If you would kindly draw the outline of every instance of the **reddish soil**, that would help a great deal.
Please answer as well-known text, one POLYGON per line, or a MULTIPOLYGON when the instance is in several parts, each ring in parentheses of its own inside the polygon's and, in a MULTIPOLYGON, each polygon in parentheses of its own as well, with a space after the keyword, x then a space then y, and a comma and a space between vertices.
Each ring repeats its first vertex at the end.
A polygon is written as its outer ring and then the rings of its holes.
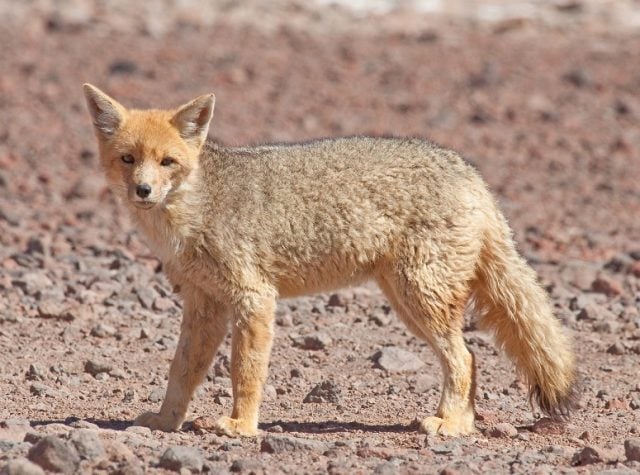
MULTIPOLYGON (((13 474, 26 457, 42 465, 43 435, 56 435, 66 449, 57 448, 67 470, 136 473, 181 469, 250 473, 637 473, 640 469, 640 105, 640 39, 632 30, 611 27, 573 28, 571 2, 565 2, 554 24, 519 19, 490 23, 415 14, 353 19, 340 9, 325 15, 291 4, 267 21, 223 11, 207 25, 178 16, 164 20, 161 32, 150 23, 106 9, 39 10, 0 23, 0 357, 0 467, 13 474), (423 136, 460 152, 481 170, 513 226, 519 248, 539 273, 575 345, 582 379, 581 405, 567 425, 549 426, 531 407, 511 364, 469 318, 466 338, 478 361, 477 433, 458 439, 428 438, 414 431, 412 420, 433 414, 438 402, 441 371, 430 348, 412 336, 394 316, 380 292, 373 285, 280 302, 277 330, 259 439, 232 440, 185 424, 181 432, 167 434, 130 426, 140 411, 158 409, 179 330, 181 303, 171 292, 158 264, 104 185, 81 89, 82 82, 92 82, 131 107, 170 107, 212 90, 218 96, 211 138, 230 145, 359 134, 423 136), (392 372, 376 367, 371 356, 390 344, 410 351, 425 363, 418 371, 392 372), (198 448, 173 466, 163 454, 170 446, 198 448), (331 402, 302 402, 310 391, 325 380, 331 402), (321 349, 302 348, 292 336, 310 336, 321 349), (82 437, 90 439, 98 455, 80 449, 82 437)), ((227 341, 191 406, 191 419, 227 414, 231 404, 227 341)))

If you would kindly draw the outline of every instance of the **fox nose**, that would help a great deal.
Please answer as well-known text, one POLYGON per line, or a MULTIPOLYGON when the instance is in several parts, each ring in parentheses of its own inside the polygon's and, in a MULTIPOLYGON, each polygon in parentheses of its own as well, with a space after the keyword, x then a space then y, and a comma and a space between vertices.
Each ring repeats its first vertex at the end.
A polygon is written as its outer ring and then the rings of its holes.
POLYGON ((136 186, 136 194, 141 198, 146 198, 150 195, 151 191, 151 186, 148 184, 144 183, 136 186))

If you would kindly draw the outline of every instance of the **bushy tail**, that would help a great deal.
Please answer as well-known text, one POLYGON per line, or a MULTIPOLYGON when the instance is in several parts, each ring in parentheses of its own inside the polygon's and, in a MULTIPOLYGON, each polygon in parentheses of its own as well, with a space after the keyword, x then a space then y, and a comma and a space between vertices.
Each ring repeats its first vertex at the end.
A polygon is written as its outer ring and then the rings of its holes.
POLYGON ((576 377, 573 352, 559 322, 554 316, 546 293, 538 282, 535 273, 517 252, 514 246, 508 226, 500 212, 496 210, 494 225, 487 231, 473 290, 475 304, 480 316, 480 327, 494 331, 498 343, 515 363, 517 368, 526 378, 529 388, 530 399, 538 404, 541 410, 553 418, 565 418, 577 403, 576 377))

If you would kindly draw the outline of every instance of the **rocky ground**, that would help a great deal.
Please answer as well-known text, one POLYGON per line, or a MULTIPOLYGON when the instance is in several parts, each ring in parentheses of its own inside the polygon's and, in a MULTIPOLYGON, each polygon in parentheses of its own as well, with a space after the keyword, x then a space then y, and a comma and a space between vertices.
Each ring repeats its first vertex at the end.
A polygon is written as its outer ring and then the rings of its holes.
MULTIPOLYGON (((0 3, 0 203, 0 469, 7 473, 75 472, 134 473, 189 470, 219 473, 636 473, 640 471, 640 159, 640 41, 636 30, 613 20, 632 15, 589 15, 595 2, 547 2, 542 15, 499 16, 492 21, 440 12, 387 11, 377 17, 330 6, 312 6, 279 1, 272 10, 259 3, 209 2, 203 10, 172 8, 149 2, 126 9, 118 2, 85 1, 0 3), (278 308, 276 338, 258 439, 237 440, 217 436, 187 422, 180 432, 165 434, 130 425, 138 413, 159 407, 178 334, 181 303, 171 292, 158 264, 105 187, 80 86, 88 80, 132 107, 174 106, 212 89, 218 97, 211 137, 228 145, 354 134, 386 134, 427 137, 459 151, 484 174, 510 220, 520 249, 539 273, 576 347, 582 380, 580 408, 567 425, 550 424, 532 409, 510 362, 469 319, 465 336, 478 361, 477 433, 458 439, 427 438, 414 431, 413 420, 433 414, 439 399, 440 370, 431 350, 404 329, 374 285, 281 302, 278 308)), ((214 418, 231 410, 228 340, 191 405, 191 417, 214 418)), ((617 2, 634 13, 638 2, 617 2)))

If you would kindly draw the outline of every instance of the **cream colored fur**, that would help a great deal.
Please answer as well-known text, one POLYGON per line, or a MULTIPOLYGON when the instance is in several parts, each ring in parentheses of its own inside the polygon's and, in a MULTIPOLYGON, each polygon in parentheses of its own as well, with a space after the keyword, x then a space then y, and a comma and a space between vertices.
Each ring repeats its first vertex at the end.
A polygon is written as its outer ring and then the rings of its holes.
POLYGON ((370 279, 376 280, 405 324, 415 335, 432 344, 445 373, 441 402, 436 416, 423 420, 422 429, 431 434, 460 435, 474 431, 474 361, 462 338, 463 308, 472 298, 486 327, 495 331, 496 338, 526 377, 533 395, 547 413, 564 415, 572 402, 575 377, 573 355, 535 275, 515 250, 507 224, 478 173, 455 153, 418 139, 348 138, 329 139, 300 144, 228 148, 205 142, 214 102, 213 95, 203 96, 175 111, 128 110, 94 87, 85 84, 85 95, 96 129, 101 158, 109 183, 131 211, 132 218, 164 263, 169 278, 186 301, 179 344, 171 368, 166 399, 158 413, 145 413, 135 422, 155 429, 176 430, 183 423, 192 394, 204 377, 217 348, 230 325, 232 333, 232 379, 234 402, 232 414, 217 421, 216 431, 232 436, 249 436, 257 434, 259 409, 273 335, 275 299, 328 290, 370 279), (142 182, 152 184, 152 195, 143 201, 134 192, 142 182))

